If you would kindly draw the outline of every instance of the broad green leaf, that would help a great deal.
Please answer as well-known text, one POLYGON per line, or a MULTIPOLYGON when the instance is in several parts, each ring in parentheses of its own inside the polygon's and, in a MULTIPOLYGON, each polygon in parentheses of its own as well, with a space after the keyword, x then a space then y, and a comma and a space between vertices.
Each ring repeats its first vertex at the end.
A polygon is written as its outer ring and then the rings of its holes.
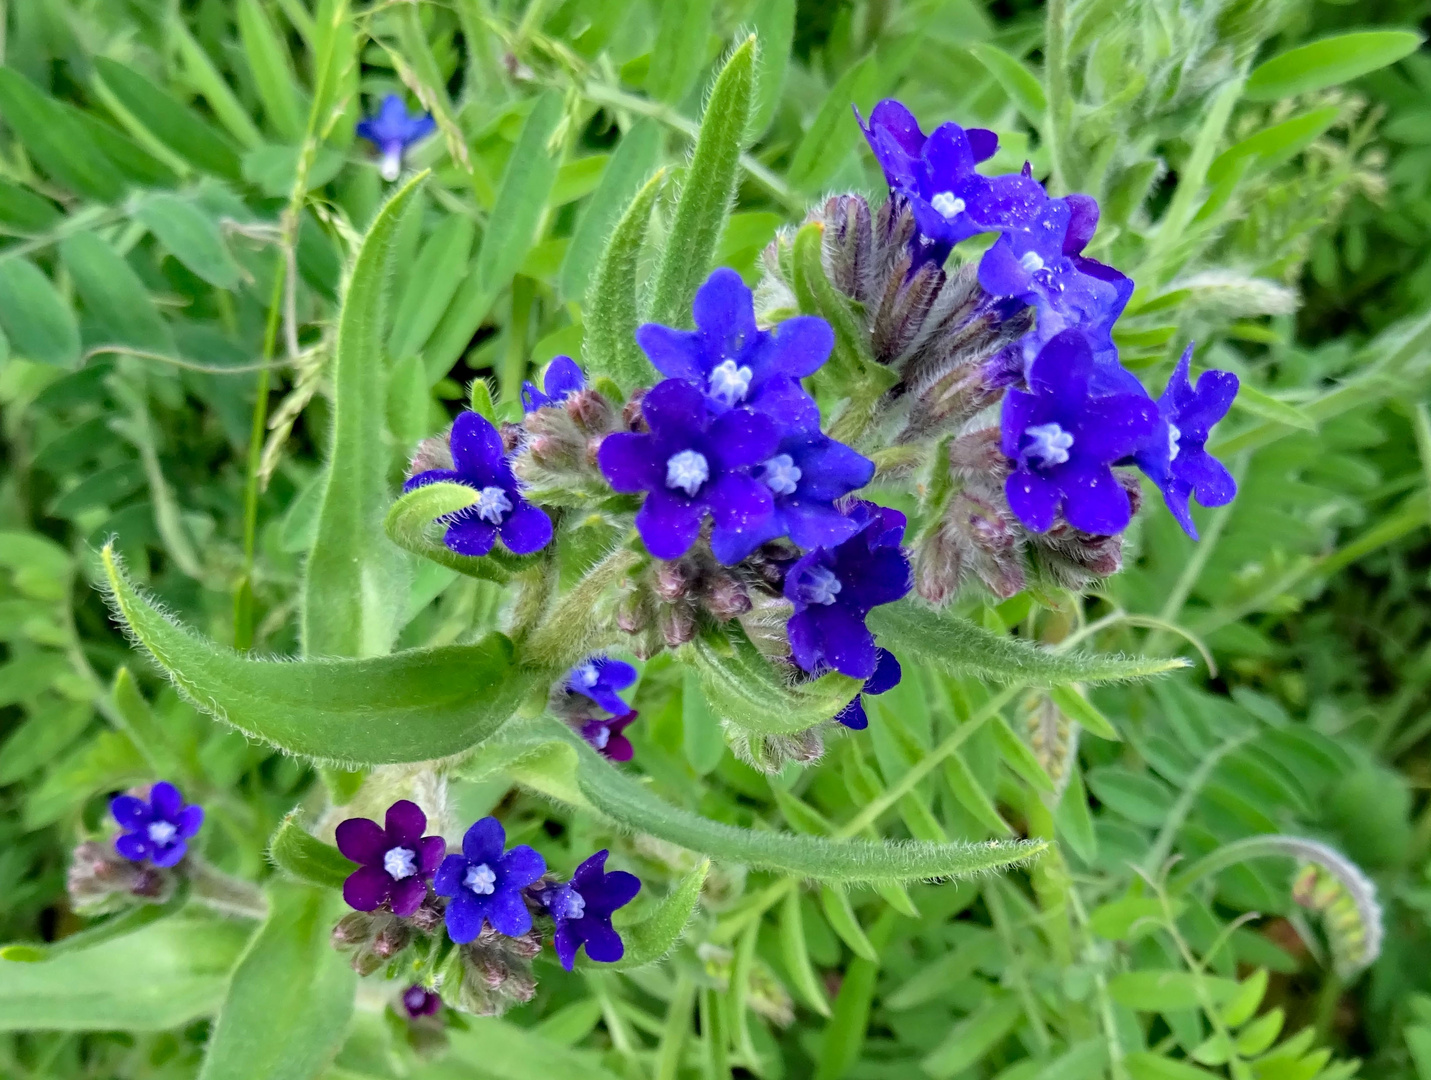
POLYGON ((1208 170, 1208 180, 1215 185, 1236 167, 1244 163, 1251 168, 1270 167, 1295 155, 1316 139, 1334 123, 1341 111, 1339 106, 1327 106, 1295 116, 1266 128, 1244 139, 1225 151, 1214 160, 1208 170))
POLYGON ((769 128, 780 102, 795 30, 796 0, 763 0, 750 15, 760 51, 756 100, 752 110, 750 134, 753 139, 758 138, 769 128))
POLYGON ((1222 1022, 1231 1028, 1239 1028, 1252 1018, 1267 992, 1269 980, 1269 974, 1267 968, 1259 968, 1240 982, 1237 992, 1223 1005, 1220 1011, 1222 1022))
POLYGON ((1075 687, 1067 684, 1050 687, 1049 697, 1055 706, 1068 718, 1080 724, 1091 734, 1111 741, 1119 741, 1121 737, 1108 719, 1075 687))
POLYGON ((960 805, 977 821, 996 835, 1012 835, 1012 829, 999 813, 996 806, 963 757, 956 751, 945 759, 943 770, 946 783, 960 805))
POLYGON ((125 186, 108 157, 91 141, 86 125, 79 118, 78 110, 69 109, 43 92, 21 74, 7 67, 0 67, 0 114, 37 164, 54 179, 76 193, 105 202, 114 202, 124 194, 125 186))
POLYGON ((65 238, 60 245, 60 254, 73 279, 87 316, 106 336, 106 343, 121 344, 166 355, 174 355, 175 347, 171 331, 159 313, 140 278, 124 259, 106 242, 93 233, 80 232, 65 238))
POLYGON ((859 694, 863 681, 833 671, 808 682, 792 683, 775 670, 743 634, 735 634, 729 656, 699 637, 690 648, 700 674, 700 681, 711 709, 720 717, 752 732, 769 735, 799 732, 831 719, 859 694))
POLYGON ((283 42, 279 37, 259 0, 238 0, 236 15, 245 58, 251 71, 269 123, 284 140, 295 143, 304 138, 306 110, 294 78, 291 59, 283 42))
POLYGON ((1041 80, 1019 60, 993 44, 981 42, 969 46, 969 50, 1002 88, 1025 119, 1037 128, 1043 125, 1047 108, 1047 102, 1041 80))
POLYGON ((706 59, 714 0, 665 0, 658 7, 659 17, 645 88, 650 97, 671 105, 679 105, 691 90, 706 59))
POLYGON ((247 1080, 258 1075, 270 1080, 309 1080, 323 1072, 344 1041, 358 979, 345 956, 333 949, 328 940, 341 903, 332 891, 278 881, 268 887, 269 916, 235 969, 207 1048, 199 1080, 247 1080))
MULTIPOLYGON (((1088 924, 1099 936, 1115 941, 1135 939, 1149 933, 1164 923, 1164 905, 1159 899, 1143 896, 1125 896, 1095 908, 1089 913, 1088 924)), ((1172 903, 1173 915, 1179 914, 1185 905, 1180 900, 1172 903)))
POLYGON ((995 962, 1000 954, 1001 942, 994 932, 981 930, 973 938, 961 939, 955 948, 922 967, 884 999, 885 1006, 894 1011, 903 1011, 915 1008, 945 995, 953 986, 966 979, 977 969, 995 962))
POLYGON ((1118 973, 1108 980, 1108 991, 1113 1000, 1128 1008, 1140 1011, 1161 1012, 1200 1007, 1202 1000, 1198 984, 1213 1004, 1228 1002, 1238 990, 1238 983, 1234 980, 1180 970, 1135 970, 1118 973))
POLYGON ((953 1077, 976 1063, 1011 1032, 1023 1016, 1023 1006, 1016 995, 1006 995, 991 998, 955 1025, 948 1035, 921 1063, 923 1070, 937 1080, 953 1077))
POLYGON ((11 354, 34 362, 63 367, 74 367, 79 359, 81 342, 78 326, 70 306, 60 296, 46 276, 25 258, 13 257, 0 260, 0 326, 9 340, 11 354))
POLYGON ((374 656, 388 652, 398 633, 407 590, 408 565, 406 556, 387 541, 382 524, 391 497, 388 485, 391 450, 382 437, 386 422, 386 382, 382 347, 389 262, 398 222, 426 174, 411 179, 380 211, 361 244, 341 306, 333 361, 334 413, 325 486, 315 539, 304 577, 301 624, 304 653, 309 656, 374 656))
POLYGON ((109 546, 102 553, 112 600, 130 631, 151 652, 182 693, 211 715, 289 752, 321 760, 365 765, 434 759, 461 752, 491 735, 510 716, 530 686, 530 677, 512 668, 512 644, 496 633, 476 643, 402 652, 380 658, 289 661, 256 659, 213 644, 169 619, 136 591, 117 564, 109 546))
POLYGON ((603 172, 599 183, 579 217, 564 256, 559 278, 562 296, 579 301, 586 293, 589 281, 610 240, 614 241, 612 231, 656 164, 660 149, 661 131, 655 120, 646 117, 625 133, 603 172))
POLYGON ((103 56, 94 58, 95 72, 110 91, 139 123, 163 144, 201 170, 232 180, 240 179, 239 157, 229 141, 166 90, 154 84, 138 71, 103 56))
POLYGON ((240 282, 241 272, 230 251, 216 221, 189 200, 173 194, 162 193, 149 196, 139 206, 136 215, 174 256, 196 275, 218 288, 231 290, 240 282))
POLYGON ((707 104, 691 161, 685 172, 681 193, 654 282, 648 320, 672 326, 686 326, 691 324, 690 307, 696 291, 705 279, 737 189, 740 155, 744 146, 753 97, 758 47, 753 34, 734 51, 715 81, 707 104))
POLYGON ((298 811, 287 814, 270 840, 268 850, 268 858, 280 871, 297 881, 320 887, 340 889, 349 875, 357 868, 357 864, 346 858, 336 847, 319 840, 306 831, 298 820, 298 811))
POLYGON ((626 948, 622 959, 613 963, 599 963, 582 958, 581 970, 630 970, 656 962, 668 955, 680 939, 695 912, 710 865, 709 860, 703 860, 694 870, 684 876, 652 912, 638 922, 617 926, 626 948))
POLYGON ((113 167, 133 185, 141 187, 174 187, 180 182, 178 173, 127 136, 99 119, 93 113, 81 110, 66 102, 60 102, 60 107, 69 112, 80 125, 88 141, 113 163, 113 167))
POLYGON ((871 53, 847 70, 829 91, 821 107, 796 148, 787 175, 790 184, 801 191, 816 192, 825 184, 860 138, 858 128, 852 123, 851 103, 867 113, 875 92, 879 70, 876 54, 871 53))
POLYGON ((1244 97, 1252 101, 1272 101, 1297 94, 1306 93, 1347 82, 1394 63, 1416 51, 1425 39, 1419 32, 1401 30, 1378 30, 1345 33, 1304 44, 1265 61, 1252 71, 1244 89, 1244 97))
POLYGON ((464 485, 443 482, 426 485, 400 496, 393 504, 385 517, 385 530, 392 542, 406 550, 472 577, 506 583, 514 573, 535 565, 536 556, 514 556, 495 545, 490 555, 478 558, 459 554, 446 547, 442 539, 447 527, 441 519, 473 504, 477 496, 477 491, 464 485))
POLYGON ((452 215, 442 226, 431 233, 412 266, 402 268, 400 280, 405 280, 394 314, 388 345, 389 353, 396 361, 418 353, 437 325, 461 282, 470 258, 475 232, 474 221, 463 215, 452 215))
POLYGON ((1069 781, 1055 810, 1055 821, 1057 836, 1061 841, 1066 840, 1072 851, 1086 864, 1091 864, 1098 856, 1098 839, 1094 827, 1080 770, 1075 763, 1069 773, 1069 781))
POLYGON ((1244 384, 1240 386, 1233 403, 1237 409, 1264 420, 1272 421, 1302 430, 1315 431, 1318 425, 1304 410, 1244 384))

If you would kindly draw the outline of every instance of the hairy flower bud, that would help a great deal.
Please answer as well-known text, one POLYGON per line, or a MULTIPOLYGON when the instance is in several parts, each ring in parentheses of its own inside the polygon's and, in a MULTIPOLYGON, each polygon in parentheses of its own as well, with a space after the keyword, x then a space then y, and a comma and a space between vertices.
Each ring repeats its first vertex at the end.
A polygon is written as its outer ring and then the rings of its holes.
POLYGON ((450 443, 450 431, 424 439, 418 443, 410 462, 407 472, 408 477, 431 470, 451 470, 454 466, 450 443))
POLYGON ((67 875, 67 887, 74 910, 86 914, 99 914, 122 909, 137 902, 162 903, 172 895, 177 883, 176 872, 126 860, 118 855, 109 843, 88 841, 76 846, 67 875))
POLYGON ((531 970, 531 960, 541 950, 541 942, 533 930, 514 938, 499 934, 491 926, 485 926, 477 938, 455 950, 443 968, 441 995, 450 1006, 479 1016, 499 1016, 515 1005, 531 1000, 535 993, 536 981, 531 970))

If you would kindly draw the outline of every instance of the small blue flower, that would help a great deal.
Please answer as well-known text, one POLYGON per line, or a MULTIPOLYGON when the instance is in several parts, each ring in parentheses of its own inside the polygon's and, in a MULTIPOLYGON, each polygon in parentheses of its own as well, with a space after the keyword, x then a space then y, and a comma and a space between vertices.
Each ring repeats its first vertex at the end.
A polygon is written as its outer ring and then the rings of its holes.
POLYGON ((115 839, 115 850, 125 859, 136 862, 148 860, 160 868, 172 867, 184 858, 187 852, 187 841, 196 835, 204 820, 204 809, 196 804, 185 804, 179 790, 168 782, 160 781, 151 787, 148 800, 132 795, 120 795, 110 801, 111 815, 124 831, 115 839))
POLYGON ((486 418, 470 410, 459 415, 452 428, 450 443, 455 468, 426 470, 413 476, 404 484, 404 493, 435 482, 457 482, 478 491, 478 502, 448 516, 444 544, 458 554, 479 557, 489 554, 498 537, 512 554, 528 554, 544 548, 553 536, 552 522, 544 511, 528 503, 522 496, 506 456, 500 434, 486 418))
POLYGON ((584 696, 613 716, 623 716, 630 712, 631 708, 618 692, 634 684, 638 674, 634 666, 626 662, 595 654, 572 668, 567 677, 566 688, 569 692, 584 696))
POLYGON ((362 120, 356 125, 356 134, 374 144, 380 152, 380 173, 385 180, 394 180, 400 175, 403 155, 407 148, 432 134, 436 129, 435 122, 429 113, 409 114, 400 95, 390 93, 384 99, 376 115, 362 120))
POLYGON ((866 681, 860 692, 834 719, 845 727, 854 730, 864 730, 868 725, 868 718, 863 702, 864 695, 879 695, 898 685, 902 677, 902 669, 894 654, 882 648, 878 648, 875 672, 866 681))
POLYGON ((473 824, 464 835, 461 854, 449 854, 443 860, 433 881, 436 894, 450 898, 445 917, 449 937, 456 944, 466 944, 479 936, 485 920, 499 933, 513 937, 520 936, 531 929, 531 916, 523 897, 523 891, 543 875, 546 869, 543 857, 529 846, 519 845, 505 852, 505 831, 495 817, 486 817, 473 824))
POLYGON ((609 852, 604 849, 589 857, 577 868, 569 882, 542 890, 538 897, 556 924, 553 945, 564 968, 571 972, 579 948, 584 945, 591 960, 606 963, 618 962, 624 955, 624 944, 612 924, 612 913, 631 901, 642 887, 639 879, 625 871, 603 872, 609 852))
POLYGON ((543 384, 544 390, 540 390, 530 381, 523 381, 521 396, 525 413, 531 413, 543 407, 555 406, 566 400, 571 394, 584 388, 587 382, 581 369, 569 356, 558 356, 552 360, 546 371, 543 384))

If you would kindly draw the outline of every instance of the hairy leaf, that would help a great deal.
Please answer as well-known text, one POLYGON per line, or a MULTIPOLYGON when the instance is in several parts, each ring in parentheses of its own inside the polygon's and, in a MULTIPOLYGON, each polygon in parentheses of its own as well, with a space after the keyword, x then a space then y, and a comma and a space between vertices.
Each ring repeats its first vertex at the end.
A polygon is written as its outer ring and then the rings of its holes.
POLYGON ((747 730, 767 735, 796 733, 829 720, 858 695, 864 682, 833 671, 807 682, 791 683, 773 668, 772 663, 760 654, 743 634, 736 634, 728 656, 701 638, 692 643, 691 652, 700 674, 700 685, 714 714, 747 730))
POLYGON ((317 839, 304 829, 298 819, 298 812, 294 811, 286 815, 270 840, 268 850, 269 859, 279 870, 295 880, 319 887, 341 888, 347 877, 357 868, 357 864, 347 858, 335 847, 317 839))

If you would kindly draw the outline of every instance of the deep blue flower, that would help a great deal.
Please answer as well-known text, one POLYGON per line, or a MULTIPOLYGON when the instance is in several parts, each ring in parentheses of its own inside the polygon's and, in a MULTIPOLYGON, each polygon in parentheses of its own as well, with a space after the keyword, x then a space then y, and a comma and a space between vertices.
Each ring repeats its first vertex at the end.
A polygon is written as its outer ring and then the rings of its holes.
POLYGON ((437 129, 431 114, 423 113, 409 115, 401 97, 396 94, 389 94, 384 99, 376 115, 362 120, 356 125, 356 134, 374 144, 381 154, 380 171, 383 178, 392 182, 400 174, 403 154, 408 147, 432 134, 437 129))
POLYGON ((556 923, 553 945, 564 968, 571 972, 579 948, 584 944, 589 959, 611 964, 624 956, 624 944, 612 925, 612 913, 632 900, 641 889, 641 882, 634 875, 623 871, 603 872, 609 852, 604 849, 589 857, 577 868, 569 882, 542 890, 538 897, 556 923))
POLYGON ((476 503, 448 516, 444 544, 458 554, 480 557, 489 553, 498 537, 513 554, 528 554, 544 548, 554 535, 551 520, 544 511, 528 503, 522 496, 507 459, 501 438, 495 427, 482 415, 469 410, 459 415, 453 425, 450 442, 454 468, 428 470, 414 475, 404 484, 404 492, 435 482, 455 482, 472 488, 480 494, 476 503))
POLYGON ((525 413, 531 413, 540 408, 559 404, 573 393, 584 388, 587 382, 580 368, 569 356, 558 356, 552 360, 545 373, 543 385, 544 390, 540 390, 530 381, 523 381, 521 396, 525 413))
POLYGON ((454 943, 463 944, 476 939, 486 921, 499 933, 514 937, 524 934, 531 928, 531 916, 521 892, 545 873, 545 862, 541 855, 529 846, 519 845, 504 853, 505 831, 495 817, 486 817, 473 824, 464 835, 461 854, 449 854, 443 860, 434 880, 435 892, 450 899, 445 918, 449 936, 454 943))
POLYGON ((569 692, 587 697, 599 707, 614 716, 623 716, 631 711, 629 704, 617 692, 634 684, 638 674, 634 666, 626 662, 595 654, 572 668, 567 677, 566 688, 569 692))
POLYGON ((409 1018, 415 1020, 423 1016, 432 1016, 441 1010, 442 1002, 438 994, 420 985, 414 984, 404 991, 401 999, 404 1010, 409 1018))
POLYGON ((851 730, 864 730, 868 725, 868 718, 863 702, 863 695, 879 695, 898 685, 902 677, 902 669, 894 654, 882 648, 878 648, 875 672, 866 681, 860 692, 834 719, 851 730))
POLYGON ((634 746, 624 732, 639 716, 638 711, 633 709, 622 715, 609 718, 588 718, 580 721, 579 732, 585 741, 608 760, 617 763, 629 761, 634 755, 634 746))
POLYGON ((660 382, 640 402, 649 433, 617 432, 605 438, 598 451, 598 466, 616 492, 648 492, 634 522, 650 554, 661 559, 677 559, 692 547, 707 513, 713 518, 712 549, 718 560, 728 565, 740 560, 747 532, 764 526, 774 509, 771 489, 751 476, 751 470, 771 458, 777 451, 780 431, 769 417, 745 408, 721 409, 694 384, 679 378, 660 382))
POLYGON ((1200 375, 1195 390, 1188 377, 1194 345, 1188 344, 1158 401, 1159 424, 1145 446, 1134 456, 1137 463, 1162 491, 1166 506, 1190 537, 1199 538, 1189 510, 1189 497, 1194 495, 1201 506, 1216 507, 1229 503, 1236 495, 1236 482, 1224 465, 1205 450, 1211 428, 1227 414, 1240 386, 1236 374, 1218 370, 1207 370, 1200 375))
POLYGON ((820 547, 806 554, 788 570, 783 592, 796 608, 786 627, 794 660, 802 669, 815 675, 832 668, 853 678, 868 679, 876 674, 879 658, 873 635, 864 624, 870 609, 902 598, 911 588, 910 565, 900 545, 906 521, 903 513, 858 500, 847 512, 856 525, 856 534, 834 548, 820 547))
POLYGON ((742 405, 768 415, 782 425, 806 422, 813 416, 818 425, 818 409, 797 381, 815 372, 827 359, 834 345, 834 333, 822 318, 802 315, 785 320, 767 332, 756 327, 752 294, 737 272, 722 267, 714 271, 697 292, 692 308, 697 330, 686 331, 652 323, 639 327, 636 339, 657 370, 670 378, 688 380, 708 395, 716 412, 742 405))
POLYGON ((196 835, 204 820, 204 809, 196 804, 185 804, 179 790, 169 782, 160 781, 151 786, 148 800, 132 795, 120 795, 110 801, 110 812, 123 831, 115 840, 115 848, 119 855, 130 861, 141 862, 147 859, 157 867, 165 868, 175 866, 187 854, 187 841, 196 835))
POLYGON ((428 821, 421 808, 409 800, 398 800, 386 811, 384 827, 367 818, 346 819, 337 826, 335 839, 338 849, 344 856, 361 865, 344 880, 343 895, 349 906, 359 911, 375 911, 387 900, 394 914, 403 917, 411 916, 427 897, 427 886, 447 850, 445 841, 438 835, 423 836, 428 821))
POLYGON ((1029 392, 1011 389, 1002 403, 1001 450, 1015 465, 1004 488, 1012 511, 1032 531, 1043 532, 1051 528, 1060 509, 1066 521, 1075 528, 1095 535, 1112 535, 1126 527, 1132 513, 1128 496, 1111 469, 1112 464, 1134 453, 1151 435, 1157 424, 1157 407, 1146 394, 1122 393, 1094 396, 1089 389, 1095 369, 1091 347, 1082 332, 1070 329, 1054 337, 1037 356, 1028 375, 1029 392))

